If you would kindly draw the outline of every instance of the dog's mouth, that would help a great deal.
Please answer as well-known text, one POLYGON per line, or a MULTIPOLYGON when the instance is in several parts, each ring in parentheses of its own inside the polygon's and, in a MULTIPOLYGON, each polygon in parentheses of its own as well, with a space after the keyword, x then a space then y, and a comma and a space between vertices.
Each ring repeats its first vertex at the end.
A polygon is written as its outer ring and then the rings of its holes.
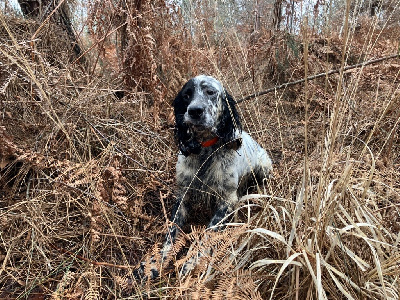
POLYGON ((194 132, 199 132, 210 131, 211 129, 211 125, 210 127, 208 123, 203 120, 194 120, 190 118, 189 118, 185 120, 186 125, 194 132))
POLYGON ((198 140, 198 141, 202 141, 207 140, 216 136, 216 134, 214 128, 212 127, 207 126, 203 125, 191 124, 189 122, 188 126, 190 131, 194 138, 198 140))
POLYGON ((194 119, 187 115, 185 115, 184 121, 193 137, 198 140, 201 141, 210 137, 214 137, 216 134, 215 135, 216 130, 214 125, 213 122, 205 117, 202 117, 198 119, 194 119))
POLYGON ((198 133, 206 131, 210 131, 210 128, 206 127, 207 126, 200 124, 202 125, 194 124, 188 124, 190 129, 194 132, 198 133))

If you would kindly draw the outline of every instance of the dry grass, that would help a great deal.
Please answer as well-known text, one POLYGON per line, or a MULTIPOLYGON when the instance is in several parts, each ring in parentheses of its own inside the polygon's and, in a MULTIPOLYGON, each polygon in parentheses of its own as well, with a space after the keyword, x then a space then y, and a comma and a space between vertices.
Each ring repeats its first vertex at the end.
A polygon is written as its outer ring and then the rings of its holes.
MULTIPOLYGON (((399 295, 400 190, 399 59, 313 81, 241 103, 239 107, 245 127, 273 156, 275 169, 262 194, 250 194, 242 198, 231 224, 222 232, 211 232, 201 227, 195 227, 176 242, 169 266, 165 263, 159 281, 142 283, 135 282, 132 272, 139 262, 157 253, 166 229, 166 220, 174 200, 174 166, 177 150, 172 141, 173 120, 170 104, 182 81, 192 72, 205 72, 220 78, 238 99, 275 84, 342 67, 346 61, 372 58, 395 53, 400 45, 392 29, 378 31, 371 22, 364 24, 359 34, 351 33, 347 44, 343 38, 310 35, 306 30, 298 37, 262 34, 255 44, 245 45, 234 32, 227 32, 223 44, 217 47, 206 41, 196 44, 180 44, 174 36, 165 34, 166 44, 185 53, 181 61, 171 57, 164 45, 151 45, 164 48, 164 69, 172 72, 145 82, 156 94, 150 98, 138 85, 120 100, 113 92, 126 88, 118 78, 106 72, 102 77, 94 66, 88 72, 70 59, 67 39, 51 25, 45 26, 34 42, 29 39, 40 24, 1 16, 0 75, 1 110, 0 145, 0 297, 26 299, 183 298, 212 299, 397 299, 399 295), (210 249, 212 254, 205 257, 189 276, 180 279, 176 272, 193 251, 210 249), (184 68, 195 55, 196 59, 190 70, 184 68), (166 87, 171 76, 177 80, 166 87)), ((101 57, 88 52, 92 64, 101 57)), ((152 65, 146 65, 148 72, 155 72, 152 65)), ((156 56, 156 48, 146 49, 156 56)), ((158 63, 159 57, 153 56, 153 62, 158 63)))

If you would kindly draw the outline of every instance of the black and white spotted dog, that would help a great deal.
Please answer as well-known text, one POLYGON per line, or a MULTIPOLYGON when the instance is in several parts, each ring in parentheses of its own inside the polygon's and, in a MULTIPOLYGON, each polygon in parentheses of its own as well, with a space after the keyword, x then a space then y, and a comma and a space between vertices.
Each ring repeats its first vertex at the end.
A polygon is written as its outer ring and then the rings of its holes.
MULTIPOLYGON (((177 200, 171 218, 172 225, 168 231, 161 255, 163 262, 167 256, 178 233, 179 229, 189 222, 196 221, 196 217, 208 220, 208 226, 215 230, 223 226, 224 218, 232 212, 236 203, 246 190, 249 183, 260 183, 272 171, 272 162, 265 150, 245 132, 241 128, 239 116, 235 107, 235 102, 218 80, 209 76, 201 75, 189 80, 178 94, 173 103, 176 121, 175 130, 175 136, 180 152, 176 166, 177 186, 177 200)), ((187 272, 193 266, 184 266, 183 273, 187 272)), ((152 270, 152 277, 158 274, 156 270, 152 270)))

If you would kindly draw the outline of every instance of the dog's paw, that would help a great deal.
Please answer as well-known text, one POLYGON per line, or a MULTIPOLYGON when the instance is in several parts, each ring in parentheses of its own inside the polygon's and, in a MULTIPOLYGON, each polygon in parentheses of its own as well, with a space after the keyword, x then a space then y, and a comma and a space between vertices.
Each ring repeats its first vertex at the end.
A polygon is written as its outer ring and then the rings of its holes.
POLYGON ((146 274, 145 270, 146 264, 146 262, 141 262, 139 267, 133 271, 133 274, 136 280, 141 282, 142 283, 146 282, 148 279, 153 280, 158 278, 159 277, 159 273, 157 269, 152 267, 150 270, 150 274, 146 274))
POLYGON ((187 276, 198 264, 201 257, 202 256, 200 252, 197 255, 193 256, 183 264, 179 273, 180 277, 183 278, 187 276))

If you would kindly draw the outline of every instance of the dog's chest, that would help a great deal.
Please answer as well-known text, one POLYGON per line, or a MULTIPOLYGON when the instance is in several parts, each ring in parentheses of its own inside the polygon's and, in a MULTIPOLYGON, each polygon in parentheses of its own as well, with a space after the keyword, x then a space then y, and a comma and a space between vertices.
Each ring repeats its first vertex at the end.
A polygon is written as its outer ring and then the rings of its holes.
POLYGON ((224 155, 218 155, 218 152, 211 155, 196 155, 185 157, 183 156, 178 158, 176 170, 177 172, 177 182, 180 187, 188 187, 191 189, 199 189, 202 191, 209 192, 226 190, 227 184, 231 186, 237 184, 233 178, 232 170, 234 166, 234 155, 231 153, 224 153, 224 155))

